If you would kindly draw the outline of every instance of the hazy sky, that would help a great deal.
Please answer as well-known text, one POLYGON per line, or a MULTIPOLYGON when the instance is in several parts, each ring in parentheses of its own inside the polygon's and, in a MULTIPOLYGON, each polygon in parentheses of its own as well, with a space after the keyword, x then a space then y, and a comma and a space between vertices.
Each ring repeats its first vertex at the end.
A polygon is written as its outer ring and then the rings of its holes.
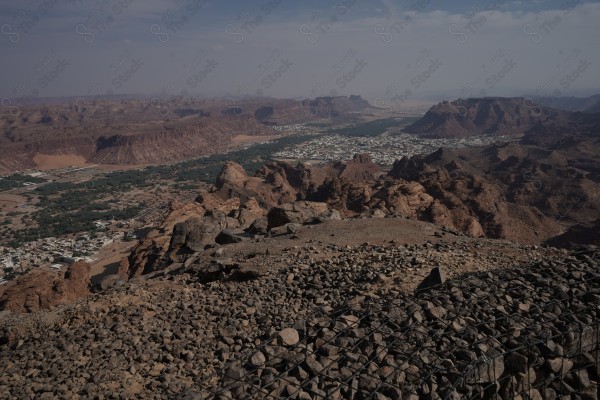
POLYGON ((4 103, 26 96, 94 95, 111 93, 174 94, 187 93, 202 96, 226 96, 260 95, 282 97, 361 94, 372 102, 384 99, 431 99, 501 95, 587 95, 600 92, 600 2, 569 0, 539 1, 343 0, 328 1, 298 0, 2 0, 0 7, 0 55, 0 93, 4 103))

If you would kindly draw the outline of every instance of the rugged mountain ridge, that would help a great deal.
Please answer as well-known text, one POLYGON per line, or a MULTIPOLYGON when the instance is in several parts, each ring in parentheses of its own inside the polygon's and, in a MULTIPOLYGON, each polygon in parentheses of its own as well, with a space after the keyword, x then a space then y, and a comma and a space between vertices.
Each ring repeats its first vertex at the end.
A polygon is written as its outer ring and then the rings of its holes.
POLYGON ((554 121, 568 118, 569 112, 556 110, 534 104, 524 98, 507 98, 487 97, 482 99, 476 98, 442 102, 432 107, 422 118, 405 129, 409 133, 413 133, 424 137, 437 138, 449 137, 454 138, 466 137, 483 134, 508 135, 520 135, 539 124, 544 124, 550 120, 554 121))
MULTIPOLYGON (((270 162, 251 176, 238 163, 226 162, 212 189, 201 192, 190 205, 173 201, 161 225, 147 235, 119 268, 119 275, 103 282, 102 291, 65 307, 54 294, 74 294, 70 284, 88 294, 86 266, 62 281, 35 281, 51 295, 55 309, 24 316, 5 311, 0 316, 0 398, 52 398, 57 397, 227 399, 260 398, 410 398, 597 398, 600 379, 597 326, 600 289, 598 238, 600 144, 596 119, 579 114, 568 117, 582 123, 575 131, 565 131, 564 120, 527 130, 519 142, 456 150, 441 149, 429 155, 398 159, 391 171, 383 172, 364 154, 344 163, 310 165, 270 162), (565 234, 554 238, 557 245, 585 242, 574 251, 481 238, 485 236, 537 244, 570 226, 565 234)), ((10 309, 30 311, 28 297, 13 289, 10 309)))
MULTIPOLYGON (((503 143, 481 148, 450 151, 443 148, 429 155, 398 160, 389 172, 383 173, 364 155, 358 155, 348 163, 317 166, 279 162, 267 164, 250 177, 239 164, 228 162, 220 173, 214 188, 198 197, 196 213, 185 227, 162 230, 162 234, 142 242, 128 259, 129 275, 133 276, 161 270, 173 263, 185 262, 186 257, 215 245, 219 231, 227 229, 238 233, 234 241, 281 232, 277 227, 291 221, 303 223, 327 219, 327 210, 335 210, 341 218, 364 218, 399 217, 427 221, 467 236, 506 239, 522 243, 540 244, 563 233, 570 226, 592 221, 600 216, 600 184, 595 171, 599 163, 593 149, 581 143, 550 151, 533 146, 513 143, 503 143), (171 239, 177 229, 183 238, 200 235, 193 239, 194 247, 183 257, 171 239), (268 218, 274 209, 287 216, 281 224, 272 224, 268 218), (579 153, 579 147, 587 147, 590 157, 573 158, 573 152, 579 153), (310 211, 303 202, 312 202, 310 211), (350 170, 362 172, 346 174, 350 170)), ((182 245, 188 239, 180 239, 182 245)))
POLYGON ((0 116, 0 126, 3 132, 0 136, 0 173, 7 173, 36 167, 36 155, 81 157, 85 162, 124 165, 170 162, 224 151, 233 145, 232 140, 236 135, 269 136, 280 134, 272 126, 294 124, 320 120, 324 118, 342 120, 355 118, 353 114, 371 107, 361 96, 341 97, 318 98, 314 100, 285 100, 265 98, 230 100, 199 100, 175 98, 161 101, 157 97, 150 101, 134 99, 75 99, 71 102, 60 102, 42 107, 37 104, 15 106, 14 112, 0 116))

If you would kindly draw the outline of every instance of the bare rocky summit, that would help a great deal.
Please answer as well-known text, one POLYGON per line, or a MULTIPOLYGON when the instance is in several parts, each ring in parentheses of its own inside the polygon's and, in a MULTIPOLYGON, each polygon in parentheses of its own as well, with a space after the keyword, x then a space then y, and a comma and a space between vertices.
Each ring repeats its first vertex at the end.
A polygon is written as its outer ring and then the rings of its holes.
POLYGON ((594 359, 597 343, 586 329, 596 318, 598 252, 577 253, 518 245, 505 241, 467 238, 418 221, 384 219, 333 221, 301 227, 297 233, 257 241, 232 244, 200 255, 187 265, 164 271, 150 279, 137 279, 70 305, 53 308, 51 319, 44 312, 27 315, 4 314, 0 323, 4 345, 0 354, 0 393, 2 398, 232 398, 367 398, 376 392, 381 399, 436 395, 442 398, 496 392, 504 397, 537 390, 544 399, 560 393, 590 393, 598 381, 594 359), (441 286, 413 295, 418 284, 436 265, 443 268, 449 280, 441 286), (362 245, 356 231, 373 241, 362 245), (390 234, 397 238, 389 244, 390 234))

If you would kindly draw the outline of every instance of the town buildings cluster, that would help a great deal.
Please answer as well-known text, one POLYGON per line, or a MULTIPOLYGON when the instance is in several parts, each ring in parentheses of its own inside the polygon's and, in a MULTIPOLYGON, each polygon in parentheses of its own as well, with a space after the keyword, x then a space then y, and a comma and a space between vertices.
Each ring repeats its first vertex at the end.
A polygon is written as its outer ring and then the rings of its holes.
POLYGON ((282 151, 277 152, 273 156, 280 159, 307 161, 320 161, 325 162, 346 160, 358 153, 368 153, 375 163, 384 166, 392 165, 395 160, 416 155, 432 153, 441 147, 448 148, 460 148, 470 146, 482 146, 496 142, 513 140, 512 136, 482 135, 468 138, 436 139, 428 139, 415 135, 403 133, 391 128, 386 133, 376 136, 355 136, 351 137, 337 134, 317 137, 303 144, 292 146, 282 151))

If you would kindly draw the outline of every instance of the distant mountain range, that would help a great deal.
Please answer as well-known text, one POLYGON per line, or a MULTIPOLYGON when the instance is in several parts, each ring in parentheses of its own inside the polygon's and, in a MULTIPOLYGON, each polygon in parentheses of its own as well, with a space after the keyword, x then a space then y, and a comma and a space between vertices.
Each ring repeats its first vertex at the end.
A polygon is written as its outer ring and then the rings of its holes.
POLYGON ((16 104, 10 112, 0 116, 0 174, 39 167, 39 158, 57 158, 95 163, 125 165, 153 164, 177 161, 224 151, 230 148, 236 136, 270 136, 279 134, 272 126, 311 122, 326 119, 333 121, 347 122, 356 118, 355 113, 368 109, 370 104, 359 96, 322 97, 303 100, 264 98, 244 99, 222 99, 208 100, 173 98, 136 99, 116 96, 109 98, 58 99, 54 102, 43 104, 16 104))
POLYGON ((460 99, 452 102, 444 101, 434 106, 426 113, 424 117, 405 129, 406 132, 417 134, 421 136, 435 138, 449 138, 466 137, 481 134, 512 135, 519 135, 539 124, 543 124, 550 119, 563 119, 568 117, 568 112, 551 109, 534 104, 524 98, 509 98, 487 97, 472 99, 460 99))
POLYGON ((476 99, 460 99, 452 102, 444 101, 434 106, 419 120, 406 128, 406 132, 429 138, 462 138, 481 134, 496 135, 511 135, 518 136, 528 133, 557 131, 587 130, 596 128, 600 116, 592 113, 571 112, 552 108, 537 104, 526 98, 506 98, 488 97, 476 99))

